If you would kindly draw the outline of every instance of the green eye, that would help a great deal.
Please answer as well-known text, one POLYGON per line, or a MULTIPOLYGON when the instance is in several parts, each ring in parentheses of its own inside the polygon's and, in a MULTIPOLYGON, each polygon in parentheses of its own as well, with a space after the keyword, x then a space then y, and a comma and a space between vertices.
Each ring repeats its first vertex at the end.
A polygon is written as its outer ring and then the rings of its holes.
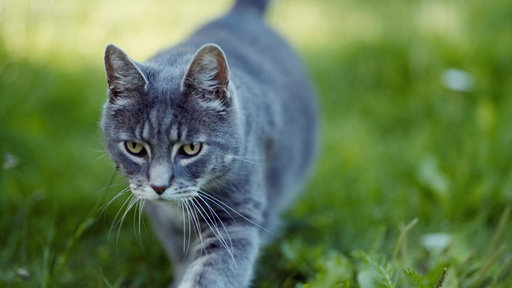
POLYGON ((127 151, 133 155, 138 156, 142 156, 146 154, 146 150, 142 144, 129 141, 126 141, 125 144, 127 151))
POLYGON ((181 154, 187 156, 196 156, 200 152, 202 147, 201 143, 193 143, 189 144, 185 144, 181 146, 180 151, 181 154))

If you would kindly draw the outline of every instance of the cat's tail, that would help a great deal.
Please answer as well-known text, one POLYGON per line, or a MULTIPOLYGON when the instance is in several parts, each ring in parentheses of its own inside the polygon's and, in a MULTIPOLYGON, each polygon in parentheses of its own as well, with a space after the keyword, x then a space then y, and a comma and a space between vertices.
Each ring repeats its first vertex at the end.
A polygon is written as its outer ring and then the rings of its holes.
POLYGON ((236 1, 232 9, 232 12, 244 11, 245 12, 251 12, 255 13, 260 16, 264 15, 270 1, 271 0, 236 0, 236 1))

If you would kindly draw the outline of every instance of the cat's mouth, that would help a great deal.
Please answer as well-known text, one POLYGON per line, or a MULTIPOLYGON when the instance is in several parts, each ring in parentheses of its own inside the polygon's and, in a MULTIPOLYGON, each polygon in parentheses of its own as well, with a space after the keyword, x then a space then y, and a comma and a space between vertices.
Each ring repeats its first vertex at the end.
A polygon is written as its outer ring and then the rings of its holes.
POLYGON ((167 202, 172 201, 170 202, 184 201, 191 200, 197 197, 198 193, 196 191, 190 190, 192 191, 188 191, 169 193, 165 193, 158 195, 156 199, 154 200, 161 202, 167 202))
POLYGON ((162 201, 177 201, 190 200, 194 199, 197 195, 197 193, 195 192, 189 192, 185 193, 171 194, 169 196, 165 195, 159 195, 159 197, 158 199, 162 201))
POLYGON ((146 200, 158 202, 180 202, 185 201, 192 200, 199 195, 199 192, 195 189, 191 187, 188 187, 184 189, 177 189, 169 187, 160 191, 156 191, 150 186, 142 186, 131 184, 131 190, 135 197, 142 200, 146 200))

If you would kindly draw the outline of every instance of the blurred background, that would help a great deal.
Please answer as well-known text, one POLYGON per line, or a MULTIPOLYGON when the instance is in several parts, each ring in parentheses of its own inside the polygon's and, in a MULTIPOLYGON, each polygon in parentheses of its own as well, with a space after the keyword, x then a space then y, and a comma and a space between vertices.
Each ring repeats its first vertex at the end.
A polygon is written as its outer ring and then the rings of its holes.
MULTIPOLYGON (((277 0, 267 14, 268 21, 299 50, 316 85, 323 117, 321 153, 313 176, 303 195, 286 215, 287 223, 282 235, 262 253, 255 279, 255 287, 431 287, 438 282, 445 267, 448 271, 444 287, 504 287, 511 282, 512 225, 509 216, 512 192, 512 1, 446 0, 388 1, 366 0, 277 0)), ((134 60, 142 61, 159 50, 182 40, 201 24, 229 10, 232 1, 169 0, 129 1, 0 0, 0 219, 0 287, 163 287, 171 278, 172 271, 148 224, 139 225, 137 211, 131 211, 122 224, 118 222, 126 194, 102 209, 126 184, 106 155, 98 125, 107 87, 103 69, 103 48, 110 42, 122 47, 134 60)))

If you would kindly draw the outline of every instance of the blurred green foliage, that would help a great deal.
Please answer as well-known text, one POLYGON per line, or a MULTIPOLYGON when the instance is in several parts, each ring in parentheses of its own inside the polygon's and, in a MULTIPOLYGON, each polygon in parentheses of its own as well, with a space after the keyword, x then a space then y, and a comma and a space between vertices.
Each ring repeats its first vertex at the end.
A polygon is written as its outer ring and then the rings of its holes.
MULTIPOLYGON (((509 218, 512 193, 512 2, 503 0, 483 1, 473 0, 375 1, 327 0, 319 2, 303 0, 279 0, 269 12, 269 21, 300 50, 316 83, 323 116, 322 149, 314 175, 301 198, 290 209, 283 234, 262 252, 255 278, 255 287, 441 287, 440 276, 447 267, 444 287, 507 287, 512 281, 512 226, 509 218), (463 78, 449 77, 449 71, 460 72, 463 78), (451 87, 458 83, 463 89, 451 87)), ((115 169, 104 151, 98 124, 106 87, 102 64, 102 48, 109 42, 116 42, 138 61, 186 36, 194 27, 227 9, 231 1, 214 3, 153 0, 142 3, 130 1, 71 1, 3 0, 0 4, 0 205, 0 287, 36 286, 133 287, 162 287, 171 279, 171 269, 149 226, 143 224, 139 233, 137 213, 130 214, 122 225, 115 225, 125 198, 121 197, 104 210, 100 208, 127 185, 119 175, 110 181, 115 169)))

